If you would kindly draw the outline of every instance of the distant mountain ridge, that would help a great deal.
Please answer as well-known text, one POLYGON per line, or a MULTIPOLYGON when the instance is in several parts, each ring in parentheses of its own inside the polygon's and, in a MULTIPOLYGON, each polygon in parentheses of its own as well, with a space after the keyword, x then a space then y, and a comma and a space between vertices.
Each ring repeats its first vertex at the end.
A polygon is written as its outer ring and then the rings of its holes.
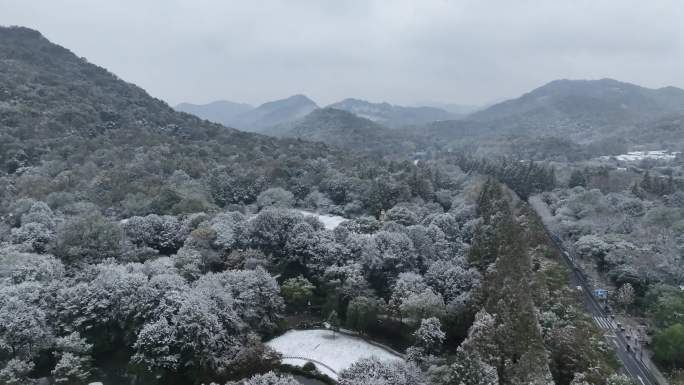
POLYGON ((531 152, 561 153, 568 159, 596 154, 602 155, 625 151, 635 146, 659 149, 681 149, 684 143, 684 90, 676 87, 648 88, 612 79, 588 80, 569 80, 565 79, 550 82, 516 98, 498 103, 469 115, 462 119, 429 123, 414 129, 414 133, 446 144, 450 147, 471 150, 481 147, 485 151, 511 153, 524 158, 529 158, 531 152))
MULTIPOLYGON (((310 99, 302 94, 267 103, 236 115, 229 122, 221 121, 224 125, 275 136, 299 137, 344 146, 360 144, 359 138, 378 140, 397 140, 424 142, 434 141, 447 144, 464 143, 500 143, 502 139, 515 137, 554 142, 548 138, 560 138, 579 144, 586 144, 597 141, 604 143, 621 143, 620 146, 648 143, 661 147, 663 143, 684 142, 684 133, 680 133, 679 124, 684 113, 684 90, 674 87, 653 89, 611 79, 589 80, 553 80, 516 98, 494 104, 466 115, 454 113, 436 107, 407 107, 350 98, 321 109, 310 99), (375 136, 371 133, 382 132, 383 136, 375 136), (344 139, 345 133, 354 137, 344 139)), ((463 106, 462 111, 472 110, 477 107, 463 106)), ((208 119, 207 114, 201 111, 196 115, 208 119)))
POLYGON ((415 150, 412 139, 418 139, 400 130, 391 129, 365 118, 356 115, 347 111, 327 107, 315 110, 303 118, 287 124, 272 127, 262 133, 279 137, 296 138, 321 142, 341 148, 358 151, 374 152, 379 153, 391 148, 397 153, 407 152, 415 150))
POLYGON ((226 101, 218 101, 203 105, 196 105, 188 103, 182 103, 176 106, 176 110, 193 114, 207 120, 246 131, 260 132, 269 127, 287 123, 301 118, 318 108, 317 104, 305 95, 297 94, 284 99, 267 102, 255 108, 251 105, 226 101))
POLYGON ((313 100, 303 95, 299 94, 282 99, 265 103, 251 110, 236 117, 235 127, 249 131, 262 132, 265 128, 297 120, 307 115, 319 107, 313 100))
POLYGON ((651 89, 611 79, 591 80, 569 80, 565 79, 552 81, 517 98, 499 103, 472 114, 468 118, 472 120, 488 122, 506 119, 513 119, 513 123, 528 126, 532 128, 536 125, 546 126, 568 120, 590 127, 624 125, 657 118, 670 114, 684 113, 684 90, 674 87, 651 89))
MULTIPOLYGON (((262 132, 268 131, 269 127, 277 126, 298 120, 320 107, 314 101, 303 95, 299 94, 290 97, 265 103, 255 108, 247 104, 228 101, 217 101, 201 105, 182 103, 175 106, 176 110, 192 114, 207 120, 247 131, 262 132)), ((462 118, 468 112, 472 111, 475 107, 465 106, 448 106, 461 112, 450 112, 444 109, 431 106, 402 106, 385 103, 372 103, 364 100, 348 98, 342 101, 332 104, 327 107, 350 112, 359 117, 364 118, 390 128, 425 124, 431 122, 462 118)))
POLYGON ((454 119, 459 117, 459 115, 451 113, 439 108, 433 107, 409 107, 394 105, 385 102, 381 103, 374 103, 359 99, 349 98, 342 101, 329 105, 329 108, 348 111, 358 116, 384 125, 390 127, 396 127, 423 124, 436 121, 454 119))

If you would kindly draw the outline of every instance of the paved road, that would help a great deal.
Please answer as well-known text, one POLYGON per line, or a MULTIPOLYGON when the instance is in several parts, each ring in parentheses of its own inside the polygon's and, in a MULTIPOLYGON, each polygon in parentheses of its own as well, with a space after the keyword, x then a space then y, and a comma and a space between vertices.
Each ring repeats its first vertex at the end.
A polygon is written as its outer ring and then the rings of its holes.
POLYGON ((625 333, 619 330, 614 320, 603 309, 596 300, 592 294, 593 289, 588 283, 586 277, 581 270, 576 267, 570 252, 564 249, 559 239, 547 229, 545 230, 554 244, 560 252, 566 265, 572 270, 571 283, 574 287, 581 287, 583 294, 583 301, 587 310, 590 312, 595 322, 604 332, 605 336, 608 341, 614 348, 623 365, 625 372, 636 380, 639 385, 660 385, 652 374, 640 359, 634 355, 640 352, 634 352, 633 346, 628 350, 628 342, 625 337, 625 333))

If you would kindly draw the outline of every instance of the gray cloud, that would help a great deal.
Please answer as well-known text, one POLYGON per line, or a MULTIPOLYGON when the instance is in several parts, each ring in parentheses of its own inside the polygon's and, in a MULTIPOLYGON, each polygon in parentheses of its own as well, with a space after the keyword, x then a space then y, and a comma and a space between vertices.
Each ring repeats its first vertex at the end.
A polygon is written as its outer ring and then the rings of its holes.
POLYGON ((583 0, 567 1, 545 0, 460 0, 260 0, 227 1, 213 0, 0 0, 0 25, 23 25, 38 29, 51 40, 66 47, 173 104, 181 101, 200 102, 223 99, 257 104, 296 93, 305 93, 323 105, 349 96, 408 104, 420 101, 437 101, 476 104, 520 94, 553 79, 611 77, 652 87, 668 85, 684 86, 684 4, 679 0, 583 0))

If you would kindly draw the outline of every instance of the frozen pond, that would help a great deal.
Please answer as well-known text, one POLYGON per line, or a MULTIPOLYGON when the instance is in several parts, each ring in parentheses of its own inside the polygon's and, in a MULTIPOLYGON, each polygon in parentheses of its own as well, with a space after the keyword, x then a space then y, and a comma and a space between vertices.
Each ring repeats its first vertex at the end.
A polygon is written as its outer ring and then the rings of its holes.
POLYGON ((315 329, 317 330, 292 330, 265 343, 283 355, 283 363, 298 366, 302 366, 310 360, 315 364, 318 370, 336 380, 339 372, 347 368, 360 359, 374 357, 382 361, 401 360, 402 358, 387 350, 369 343, 359 337, 336 333, 329 330, 315 329))

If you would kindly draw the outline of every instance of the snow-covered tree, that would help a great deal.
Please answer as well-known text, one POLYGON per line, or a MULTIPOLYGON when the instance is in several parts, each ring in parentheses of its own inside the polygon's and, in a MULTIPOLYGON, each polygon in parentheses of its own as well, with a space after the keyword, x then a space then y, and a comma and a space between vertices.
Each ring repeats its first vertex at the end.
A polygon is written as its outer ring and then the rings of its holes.
POLYGON ((602 239, 595 235, 583 235, 575 244, 575 250, 578 252, 580 256, 587 258, 602 258, 611 250, 611 245, 607 243, 602 239))
POLYGON ((395 360, 384 362, 374 358, 360 360, 353 364, 347 369, 343 370, 339 375, 339 385, 425 385, 426 383, 420 370, 414 363, 407 363, 399 360, 395 360))
POLYGON ((468 332, 468 335, 462 346, 467 353, 474 352, 485 362, 491 364, 498 362, 500 353, 499 349, 495 342, 495 317, 490 314, 486 310, 482 309, 475 315, 475 319, 468 332))
MULTIPOLYGON (((258 266, 255 270, 244 270, 226 271, 221 273, 207 274, 199 280, 196 285, 199 289, 210 281, 216 281, 231 296, 236 313, 253 331, 264 332, 271 332, 277 325, 281 318, 284 307, 283 299, 280 294, 280 289, 275 279, 267 272, 258 266)), ((211 289, 205 292, 217 292, 217 285, 211 284, 211 289)))
POLYGON ((414 336, 416 340, 415 344, 423 349, 428 353, 434 353, 440 350, 446 336, 446 335, 441 329, 441 322, 436 317, 430 317, 432 318, 422 319, 420 326, 414 333, 414 336))
POLYGON ((132 217, 127 220, 124 225, 124 230, 127 237, 132 243, 138 246, 147 246, 157 250, 164 254, 174 254, 182 245, 184 240, 189 233, 189 229, 176 217, 168 215, 162 215, 151 214, 144 217, 132 217))
POLYGON ((404 273, 400 273, 392 288, 391 296, 389 302, 389 309, 401 317, 401 305, 412 295, 420 293, 427 289, 428 287, 424 280, 423 276, 419 274, 411 272, 404 273))
POLYGON ((464 351, 463 349, 459 348, 451 364, 441 366, 431 367, 428 374, 432 384, 437 385, 499 385, 499 377, 495 368, 481 361, 477 353, 464 351))
POLYGON ((230 212, 228 213, 222 213, 215 216, 209 221, 209 227, 215 232, 216 236, 212 244, 219 250, 227 251, 233 249, 245 240, 247 229, 247 221, 245 216, 238 212, 230 212))
POLYGON ((423 318, 440 317, 445 314, 445 304, 441 294, 437 294, 432 289, 428 288, 418 293, 412 293, 402 303, 400 307, 401 312, 407 316, 415 322, 423 318))
POLYGON ((379 231, 371 238, 367 239, 361 252, 361 261, 365 269, 371 273, 371 282, 374 286, 387 287, 392 285, 400 273, 415 271, 418 269, 418 257, 414 250, 411 240, 407 235, 403 233, 384 231, 379 231))
POLYGON ((402 225, 407 226, 415 225, 418 221, 418 218, 416 214, 407 208, 403 206, 395 206, 387 212, 387 220, 396 222, 402 225))
POLYGON ((294 211, 277 208, 268 208, 263 210, 249 222, 249 231, 251 242, 254 247, 262 248, 268 252, 274 253, 281 256, 291 232, 295 225, 304 221, 303 215, 294 211))
POLYGON ((355 297, 348 305, 346 317, 346 325, 351 329, 364 333, 369 331, 374 326, 377 321, 378 311, 378 302, 374 298, 362 297, 355 297))
POLYGON ((56 304, 58 312, 63 323, 82 331, 109 322, 125 327, 132 327, 140 324, 153 309, 159 294, 148 285, 148 277, 143 273, 141 264, 133 264, 121 265, 109 261, 104 263, 93 266, 86 279, 66 286, 60 287, 56 304))
POLYGON ((584 373, 575 373, 571 382, 570 381, 570 385, 589 385, 591 384, 587 381, 586 376, 584 373))
POLYGON ((339 331, 340 327, 340 320, 337 311, 333 310, 332 310, 329 314, 326 320, 326 321, 329 326, 330 330, 334 331, 333 332, 333 337, 335 336, 335 332, 339 331))
POLYGON ((34 281, 46 283, 56 279, 60 279, 64 274, 64 266, 58 259, 51 255, 47 254, 42 254, 24 253, 8 250, 0 250, 0 279, 6 279, 15 284, 19 284, 28 281, 34 281))
POLYGON ((425 275, 426 282, 439 293, 443 295, 445 301, 449 304, 459 302, 468 302, 471 298, 470 294, 474 290, 479 288, 482 284, 482 276, 477 269, 467 267, 467 263, 463 260, 458 260, 458 264, 451 261, 437 261, 431 264, 425 275))
POLYGON ((31 362, 13 358, 6 362, 5 366, 0 371, 0 384, 7 385, 32 385, 37 382, 31 378, 29 376, 35 365, 31 362))
POLYGON ((337 308, 340 305, 346 303, 357 296, 368 297, 373 296, 373 292, 368 283, 359 264, 355 263, 349 265, 339 266, 327 266, 321 280, 326 283, 325 287, 329 292, 330 304, 337 308))
POLYGON ((109 257, 116 257, 120 252, 122 236, 122 231, 118 224, 106 218, 97 211, 90 211, 86 213, 72 218, 58 227, 53 251, 55 255, 68 261, 80 261, 85 260, 89 262, 102 260, 109 257))
POLYGON ((317 190, 313 190, 303 199, 303 206, 313 210, 319 210, 325 212, 330 209, 333 204, 331 200, 324 194, 317 190))
POLYGON ((281 286, 281 291, 286 301, 295 306, 301 307, 307 304, 307 303, 312 297, 315 286, 307 279, 300 275, 300 276, 285 280, 281 286))
POLYGON ((225 251, 216 248, 215 243, 217 236, 215 230, 205 224, 207 223, 203 223, 190 232, 189 236, 185 240, 181 250, 187 248, 195 250, 200 253, 202 262, 201 263, 206 271, 213 270, 220 270, 223 266, 222 255, 225 251))
POLYGON ((291 192, 279 187, 270 188, 260 193, 257 198, 257 204, 259 208, 272 207, 276 207, 289 208, 293 206, 295 201, 294 196, 291 192))
POLYGON ((58 351, 81 355, 85 355, 89 354, 91 350, 93 345, 87 342, 86 338, 82 338, 79 332, 76 331, 62 337, 57 337, 55 340, 55 347, 58 351))
POLYGON ((616 299, 622 306, 627 307, 633 303, 635 298, 635 294, 634 289, 630 283, 625 283, 617 290, 616 295, 616 299))
POLYGON ((633 379, 628 376, 623 374, 612 374, 606 381, 606 385, 634 385, 638 383, 633 379))
POLYGON ((259 374, 251 377, 243 382, 243 385, 299 385, 299 382, 290 376, 284 375, 279 375, 271 371, 264 374, 259 374))
POLYGON ((86 384, 88 379, 90 376, 90 360, 86 357, 77 355, 69 352, 65 352, 61 356, 51 373, 56 384, 75 385, 81 385, 86 384))
POLYGON ((426 226, 435 225, 446 235, 446 239, 450 242, 454 242, 459 240, 460 236, 460 225, 454 216, 448 213, 441 214, 437 214, 431 215, 423 221, 423 225, 426 226))
POLYGON ((206 258, 201 251, 191 247, 182 247, 176 254, 171 257, 175 267, 181 276, 191 281, 195 280, 208 271, 208 266, 206 258))
POLYGON ((371 234, 377 232, 381 228, 382 224, 375 218, 371 216, 361 216, 342 223, 341 226, 347 228, 350 232, 360 234, 371 234))
POLYGON ((199 369, 219 371, 226 369, 225 365, 230 364, 224 361, 227 351, 239 349, 239 345, 233 343, 230 338, 230 334, 223 327, 214 302, 204 297, 191 295, 183 304, 174 318, 174 322, 176 341, 181 354, 187 360, 182 363, 199 369))
POLYGON ((0 347, 8 353, 11 358, 16 358, 29 359, 37 355, 43 349, 51 346, 53 338, 52 332, 47 323, 47 317, 44 311, 40 308, 16 298, 9 298, 0 307, 0 347))
POLYGON ((52 231, 56 225, 56 219, 54 214, 51 208, 45 203, 41 201, 35 201, 26 212, 21 215, 21 223, 22 225, 30 223, 39 223, 43 225, 48 229, 52 231))
POLYGON ((11 231, 11 239, 12 243, 25 245, 27 251, 39 252, 40 253, 45 252, 48 248, 49 244, 54 241, 55 237, 54 231, 50 229, 41 223, 31 222, 23 224, 20 228, 13 228, 11 231))
POLYGON ((431 238, 427 228, 421 225, 408 226, 408 235, 412 242, 415 250, 419 257, 419 262, 421 265, 425 265, 427 260, 438 258, 442 256, 438 254, 433 241, 431 238))
POLYGON ((132 356, 131 361, 137 364, 143 365, 148 371, 165 370, 174 370, 178 368, 181 363, 181 359, 176 338, 176 328, 168 323, 165 318, 161 318, 154 322, 147 323, 141 330, 133 347, 136 353, 132 356))
POLYGON ((320 245, 323 240, 310 224, 305 222, 303 222, 296 225, 290 230, 289 237, 285 246, 288 260, 300 262, 301 264, 306 265, 322 251, 320 245))

